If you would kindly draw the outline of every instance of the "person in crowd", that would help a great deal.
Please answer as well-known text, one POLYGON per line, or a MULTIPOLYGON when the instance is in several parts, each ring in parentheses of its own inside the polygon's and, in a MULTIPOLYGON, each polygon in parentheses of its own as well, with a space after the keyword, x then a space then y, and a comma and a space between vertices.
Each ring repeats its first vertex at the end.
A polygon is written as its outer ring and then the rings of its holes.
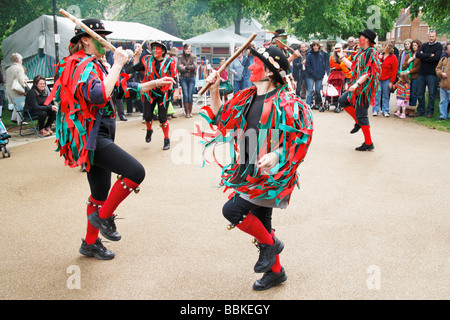
POLYGON ((381 63, 374 47, 377 34, 372 30, 367 28, 363 32, 359 32, 360 49, 356 54, 351 63, 343 53, 340 57, 347 67, 351 69, 351 84, 347 91, 340 96, 338 102, 340 106, 352 117, 355 122, 354 126, 350 133, 353 134, 357 132, 361 129, 364 136, 364 143, 359 147, 355 148, 356 151, 370 151, 374 149, 374 145, 372 140, 368 115, 369 106, 373 103, 379 84, 379 76, 381 72, 381 63))
POLYGON ((396 82, 397 76, 398 66, 398 62, 396 57, 394 53, 394 49, 392 43, 387 43, 383 48, 383 52, 380 56, 381 66, 382 71, 379 80, 379 89, 376 95, 375 102, 373 109, 373 115, 376 116, 380 113, 380 108, 385 117, 389 117, 389 109, 390 91, 393 87, 396 82))
POLYGON ((409 73, 410 83, 410 93, 409 106, 407 106, 405 113, 407 117, 412 117, 415 111, 417 102, 417 92, 419 72, 421 63, 420 59, 416 58, 416 54, 418 50, 422 44, 420 40, 417 39, 412 41, 411 47, 411 51, 405 58, 404 62, 402 66, 402 71, 409 73))
MULTIPOLYGON (((300 97, 302 100, 306 100, 306 80, 307 76, 306 67, 306 59, 308 47, 305 43, 301 43, 299 47, 299 57, 293 60, 293 65, 294 69, 298 70, 297 78, 296 83, 296 95, 300 97)), ((294 81, 295 79, 295 74, 294 76, 294 81)))
POLYGON ((326 64, 325 59, 323 55, 319 50, 320 46, 318 42, 314 41, 311 45, 312 50, 307 55, 306 62, 305 66, 307 75, 306 81, 307 87, 307 96, 306 103, 313 109, 318 109, 322 104, 321 89, 322 91, 323 83, 322 85, 323 78, 326 72, 326 64), (311 105, 313 98, 314 93, 314 106, 311 105))
POLYGON ((428 34, 428 42, 423 44, 416 53, 416 58, 420 58, 421 62, 418 80, 418 86, 417 90, 418 100, 417 112, 414 116, 426 116, 430 119, 434 113, 434 106, 437 84, 436 67, 442 54, 442 46, 440 42, 436 41, 437 35, 437 31, 431 30, 428 34), (428 89, 428 106, 425 111, 425 96, 426 86, 428 89))
MULTIPOLYGON (((55 99, 59 106, 56 124, 56 140, 60 154, 65 159, 65 164, 71 167, 85 166, 90 190, 90 195, 87 202, 87 230, 79 251, 83 255, 103 260, 113 259, 116 255, 104 246, 98 236, 99 232, 108 240, 119 241, 121 236, 117 229, 115 222, 117 207, 133 192, 138 193, 140 184, 145 179, 145 170, 141 163, 114 142, 116 129, 115 112, 112 96, 127 97, 134 94, 139 95, 157 87, 163 87, 173 83, 173 79, 168 77, 141 83, 125 82, 121 74, 122 69, 128 60, 128 54, 120 47, 114 51, 114 64, 108 72, 101 59, 107 51, 100 41, 92 37, 84 30, 76 25, 75 35, 71 38, 69 50, 70 55, 59 62, 56 68, 55 84, 44 105, 55 99), (117 180, 111 188, 111 176, 113 172, 118 175, 117 180), (73 87, 73 92, 67 89, 73 87)), ((105 29, 103 22, 97 19, 83 19, 83 23, 103 38, 112 32, 105 29)))
MULTIPOLYGON (((3 70, 0 64, 0 115, 1 117, 3 107, 5 100, 5 93, 4 88, 5 78, 3 74, 3 70)), ((0 63, 1 65, 1 60, 0 63)))
MULTIPOLYGON (((173 85, 153 88, 148 94, 144 92, 144 109, 143 118, 147 127, 145 139, 146 143, 150 143, 152 138, 153 130, 153 115, 157 107, 158 119, 164 135, 163 151, 170 149, 170 144, 168 112, 170 102, 172 97, 173 85)), ((167 47, 160 41, 154 41, 150 44, 152 55, 144 55, 141 59, 139 50, 135 57, 134 61, 135 65, 133 67, 135 71, 144 71, 144 81, 148 81, 160 79, 167 77, 174 79, 177 75, 177 63, 167 55, 167 47)))
POLYGON ((399 51, 395 44, 395 40, 393 40, 389 43, 392 45, 393 49, 393 53, 396 57, 398 62, 399 58, 399 51))
POLYGON ((255 272, 264 274, 262 278, 254 281, 253 290, 266 290, 287 280, 287 276, 278 256, 285 246, 275 235, 272 225, 273 208, 287 208, 292 191, 297 182, 297 168, 304 158, 311 141, 313 130, 311 109, 293 93, 289 91, 286 78, 289 71, 289 62, 284 53, 275 46, 267 46, 257 50, 251 49, 254 56, 254 63, 250 66, 251 80, 254 86, 238 92, 223 106, 218 91, 220 78, 215 71, 206 79, 210 84, 211 104, 202 109, 206 112, 205 118, 215 130, 207 139, 201 131, 197 133, 208 140, 208 146, 223 142, 230 129, 236 130, 235 139, 227 140, 235 146, 230 150, 241 150, 232 157, 229 165, 223 167, 221 184, 227 188, 233 188, 235 191, 223 207, 223 215, 230 222, 229 229, 236 228, 254 237, 260 250, 259 258, 254 267, 255 272), (263 146, 256 142, 266 141, 263 146))
POLYGON ((192 117, 193 99, 194 90, 195 86, 195 81, 197 69, 197 63, 195 55, 192 54, 191 50, 191 46, 188 44, 184 44, 182 53, 179 56, 177 62, 177 66, 179 74, 180 86, 181 84, 183 99, 183 104, 185 116, 192 117))
MULTIPOLYGON (((10 60, 12 63, 12 65, 6 69, 6 92, 8 100, 11 101, 15 98, 24 97, 28 88, 26 87, 25 83, 28 79, 25 72, 25 69, 22 63, 22 56, 18 53, 14 53, 10 56, 10 60)), ((11 121, 16 122, 19 124, 20 120, 20 115, 18 115, 16 109, 14 108, 11 115, 11 121)))
POLYGON ((399 62, 398 73, 402 72, 402 67, 405 61, 405 59, 407 56, 411 56, 412 46, 412 40, 410 39, 406 39, 404 42, 404 48, 399 54, 399 62))
POLYGON ((450 41, 444 45, 445 51, 443 56, 440 60, 436 68, 436 74, 440 80, 440 105, 439 103, 440 115, 439 120, 443 120, 447 119, 449 112, 448 108, 450 101, 450 45, 450 41))
MULTIPOLYGON (((127 117, 126 119, 124 108, 123 99, 119 99, 113 98, 113 102, 116 110, 116 113, 120 121, 128 121, 127 117)), ((113 52, 108 48, 106 48, 106 53, 101 59, 103 60, 103 64, 105 65, 108 70, 114 65, 114 59, 113 52)), ((124 69, 122 69, 122 73, 126 73, 124 69)))
MULTIPOLYGON (((229 67, 230 74, 233 76, 233 81, 234 93, 236 93, 241 90, 244 89, 244 80, 243 76, 244 68, 245 68, 243 64, 244 62, 244 58, 243 53, 240 53, 235 60, 233 60, 229 67)), ((234 52, 235 52, 241 48, 239 47, 235 47, 234 52)))
POLYGON ((409 106, 410 92, 410 87, 409 83, 410 81, 408 73, 402 72, 399 77, 399 80, 395 83, 394 88, 397 92, 396 96, 397 100, 397 109, 394 115, 402 119, 406 119, 406 107, 409 106))
POLYGON ((319 50, 322 55, 324 56, 325 60, 325 65, 326 73, 328 76, 330 72, 330 68, 329 61, 330 55, 326 49, 325 47, 324 49, 324 45, 325 44, 321 43, 318 45, 320 46, 319 50))
POLYGON ((249 80, 250 76, 249 66, 253 64, 254 58, 253 54, 251 52, 250 48, 254 48, 254 44, 250 44, 249 48, 245 49, 246 53, 244 56, 244 60, 243 64, 244 68, 243 75, 243 89, 251 87, 252 85, 251 81, 249 80))
POLYGON ((33 80, 33 85, 31 89, 27 92, 25 100, 24 110, 28 110, 31 116, 38 116, 38 132, 40 136, 45 136, 52 135, 53 131, 51 130, 51 126, 54 122, 56 118, 57 104, 53 101, 46 105, 45 102, 49 94, 49 90, 46 83, 46 79, 40 75, 36 75, 33 80))

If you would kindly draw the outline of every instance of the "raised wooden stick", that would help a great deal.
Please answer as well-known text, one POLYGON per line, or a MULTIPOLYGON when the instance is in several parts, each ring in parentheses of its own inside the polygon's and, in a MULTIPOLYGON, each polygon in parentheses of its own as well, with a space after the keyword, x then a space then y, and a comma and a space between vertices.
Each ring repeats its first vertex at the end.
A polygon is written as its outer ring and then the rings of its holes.
POLYGON ((81 21, 66 11, 60 8, 59 13, 68 18, 92 37, 98 41, 103 45, 108 48, 114 53, 116 49, 112 44, 102 37, 88 27, 81 21))
POLYGON ((295 51, 295 50, 290 47, 282 42, 280 40, 276 39, 276 43, 279 44, 284 47, 292 53, 295 51))
MULTIPOLYGON (((230 65, 232 61, 236 59, 238 55, 244 51, 251 43, 257 35, 256 33, 253 33, 243 45, 229 58, 226 61, 219 69, 217 72, 219 74, 225 70, 230 65)), ((208 89, 211 84, 209 83, 205 83, 205 86, 199 91, 199 95, 202 96, 207 89, 208 89)))
MULTIPOLYGON (((145 43, 149 40, 150 40, 150 37, 152 33, 152 31, 150 31, 150 32, 145 40, 140 44, 140 48, 142 48, 145 43)), ((134 53, 133 57, 136 56, 136 55, 139 50, 136 50, 134 53)))

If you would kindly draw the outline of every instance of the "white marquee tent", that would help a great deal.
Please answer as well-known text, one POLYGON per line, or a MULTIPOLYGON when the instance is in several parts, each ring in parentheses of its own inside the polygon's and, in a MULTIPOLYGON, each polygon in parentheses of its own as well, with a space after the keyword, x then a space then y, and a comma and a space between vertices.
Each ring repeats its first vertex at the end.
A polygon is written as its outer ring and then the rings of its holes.
MULTIPOLYGON (((53 21, 53 16, 43 15, 20 29, 10 36, 2 41, 2 48, 4 60, 2 65, 5 70, 11 63, 9 59, 12 53, 20 53, 24 59, 23 63, 27 70, 27 75, 31 80, 35 75, 40 74, 46 77, 53 77, 55 60, 55 41, 53 21)), ((141 42, 150 36, 151 40, 156 40, 178 42, 182 42, 184 40, 154 28, 139 23, 119 21, 104 21, 106 29, 113 32, 106 38, 112 41, 134 41, 141 42)), ((60 59, 68 55, 68 49, 70 40, 74 34, 75 23, 66 18, 57 16, 57 22, 58 32, 60 39, 58 52, 60 59)))

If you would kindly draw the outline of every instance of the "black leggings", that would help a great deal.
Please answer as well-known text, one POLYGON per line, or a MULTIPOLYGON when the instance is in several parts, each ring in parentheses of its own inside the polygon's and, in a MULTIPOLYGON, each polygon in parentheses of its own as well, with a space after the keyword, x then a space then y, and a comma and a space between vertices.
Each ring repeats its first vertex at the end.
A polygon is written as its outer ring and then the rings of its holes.
POLYGON ((104 201, 107 199, 109 191, 111 187, 111 172, 122 175, 122 176, 138 184, 139 184, 145 179, 145 170, 141 163, 125 151, 113 143, 112 143, 99 150, 95 150, 94 157, 94 163, 87 175, 92 197, 96 200, 100 201, 104 201))
POLYGON ((243 220, 243 216, 248 214, 250 212, 260 220, 268 232, 271 233, 272 229, 272 214, 273 208, 265 207, 261 207, 241 198, 239 195, 236 195, 226 203, 223 207, 223 214, 225 218, 233 224, 236 225, 243 220))
MULTIPOLYGON (((368 112, 368 105, 366 105, 366 101, 365 97, 362 97, 361 102, 362 102, 361 106, 360 104, 356 103, 355 108, 355 116, 357 120, 357 123, 361 126, 367 126, 371 123, 369 123, 368 112)), ((347 91, 341 95, 338 100, 339 106, 342 108, 352 107, 349 101, 348 102, 348 97, 349 91, 347 91)))
POLYGON ((143 119, 148 122, 152 122, 155 107, 157 106, 158 110, 158 117, 159 121, 161 124, 166 122, 167 120, 167 112, 169 103, 168 99, 164 105, 163 97, 154 97, 154 98, 151 104, 148 100, 144 101, 143 119))
POLYGON ((49 127, 52 125, 56 118, 56 112, 52 110, 42 111, 44 110, 40 110, 38 111, 34 111, 30 114, 33 116, 38 116, 38 126, 39 130, 49 127))

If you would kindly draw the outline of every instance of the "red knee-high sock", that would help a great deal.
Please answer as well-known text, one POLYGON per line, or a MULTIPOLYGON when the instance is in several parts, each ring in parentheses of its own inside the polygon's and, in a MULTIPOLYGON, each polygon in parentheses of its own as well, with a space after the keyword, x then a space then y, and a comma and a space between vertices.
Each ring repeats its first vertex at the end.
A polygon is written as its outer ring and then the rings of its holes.
MULTIPOLYGON (((280 261, 279 255, 276 255, 276 260, 274 264, 271 268, 272 271, 276 273, 277 273, 281 272, 281 268, 282 268, 280 261)), ((275 237, 275 234, 273 230, 271 232, 272 237, 275 237)))
POLYGON ((164 134, 164 138, 169 138, 169 121, 164 122, 166 123, 161 124, 162 129, 164 134))
MULTIPOLYGON (((98 238, 99 230, 92 226, 88 220, 87 222, 87 227, 85 241, 88 245, 95 243, 96 239, 98 238)), ((88 216, 94 212, 95 212, 99 205, 100 206, 101 206, 106 202, 93 199, 91 195, 90 197, 87 204, 87 216, 88 216)))
POLYGON ((273 245, 274 241, 270 233, 266 229, 259 219, 251 213, 248 213, 245 219, 240 223, 236 225, 240 230, 249 234, 256 238, 260 244, 266 244, 273 245))
POLYGON ((147 120, 146 123, 145 122, 147 129, 147 130, 151 130, 152 128, 152 123, 153 121, 148 122, 147 120))
POLYGON ((361 126, 361 128, 363 132, 365 140, 366 145, 368 145, 372 144, 372 142, 370 130, 370 125, 366 125, 368 126, 361 126))
POLYGON ((343 109, 354 119, 355 123, 357 123, 355 111, 355 108, 352 106, 350 106, 343 109))
POLYGON ((135 189, 140 185, 126 178, 121 178, 123 179, 118 179, 111 189, 107 199, 104 204, 99 211, 99 218, 105 219, 112 216, 114 212, 118 206, 132 191, 128 188, 135 189))

